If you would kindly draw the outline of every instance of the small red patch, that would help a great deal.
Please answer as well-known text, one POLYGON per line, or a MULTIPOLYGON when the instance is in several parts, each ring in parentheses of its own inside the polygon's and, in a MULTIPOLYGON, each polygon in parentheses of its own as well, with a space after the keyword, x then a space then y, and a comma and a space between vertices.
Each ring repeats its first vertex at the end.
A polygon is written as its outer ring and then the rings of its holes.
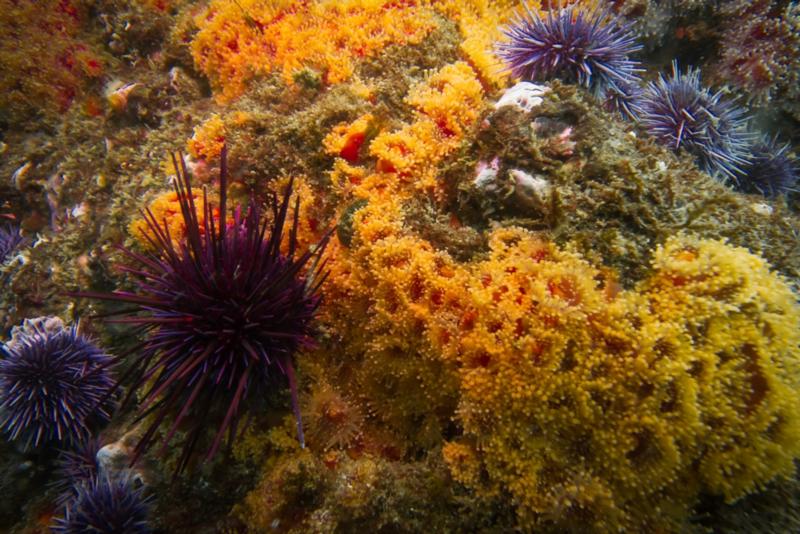
POLYGON ((449 127, 444 119, 439 119, 435 122, 440 132, 444 137, 449 138, 454 136, 455 132, 449 127))
POLYGON ((376 168, 379 172, 388 173, 396 173, 397 171, 396 167, 390 162, 382 159, 377 162, 376 168))
POLYGON ((84 109, 87 115, 94 117, 98 117, 103 114, 103 110, 102 106, 97 98, 93 96, 89 96, 84 106, 84 109))
POLYGON ((440 289, 435 289, 431 291, 430 299, 433 304, 437 306, 441 306, 444 301, 444 292, 440 289))
POLYGON ((474 361, 475 366, 477 366, 485 368, 489 366, 491 362, 491 356, 486 352, 484 351, 475 356, 474 361))
POLYGON ((355 163, 358 159, 360 149, 365 139, 365 133, 354 133, 348 137, 343 148, 340 150, 339 155, 350 163, 355 163))
POLYGON ((470 331, 474 328, 476 317, 477 319, 477 313, 473 310, 469 310, 464 313, 462 317, 459 325, 462 330, 470 331))

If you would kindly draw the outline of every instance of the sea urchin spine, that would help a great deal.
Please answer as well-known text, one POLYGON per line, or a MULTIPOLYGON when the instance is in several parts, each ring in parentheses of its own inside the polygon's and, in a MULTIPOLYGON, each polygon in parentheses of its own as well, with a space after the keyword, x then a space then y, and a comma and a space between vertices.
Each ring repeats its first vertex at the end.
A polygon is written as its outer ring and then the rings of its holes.
POLYGON ((83 293, 79 295, 131 304, 136 311, 112 321, 137 325, 146 335, 137 351, 131 371, 123 380, 130 383, 129 400, 134 391, 144 387, 140 409, 142 416, 153 414, 152 421, 134 450, 134 460, 151 447, 157 431, 167 418, 171 420, 162 444, 166 447, 182 424, 189 427, 177 471, 184 470, 199 439, 210 424, 218 429, 205 459, 213 457, 226 433, 229 441, 235 436, 243 408, 263 398, 282 372, 288 381, 301 444, 303 440, 292 359, 298 350, 313 343, 315 313, 320 301, 319 289, 325 277, 319 258, 330 236, 329 232, 313 250, 297 252, 298 198, 289 230, 287 253, 281 251, 292 192, 291 183, 281 201, 272 196, 272 221, 263 216, 261 206, 252 198, 246 209, 235 208, 231 222, 227 222, 227 164, 225 148, 221 153, 219 218, 215 220, 215 211, 204 193, 202 224, 198 218, 188 173, 181 157, 174 160, 177 176, 175 187, 187 233, 183 243, 175 244, 166 223, 160 224, 149 211, 145 214, 152 253, 139 253, 123 248, 123 252, 140 267, 123 268, 137 279, 137 292, 83 293))
POLYGON ((50 485, 58 494, 56 503, 62 506, 69 504, 77 495, 78 488, 92 482, 98 475, 97 453, 100 449, 100 441, 95 438, 90 438, 83 441, 72 448, 60 451, 56 467, 57 479, 50 485))
POLYGON ((3 263, 19 245, 23 239, 17 226, 8 225, 0 226, 0 263, 3 263))

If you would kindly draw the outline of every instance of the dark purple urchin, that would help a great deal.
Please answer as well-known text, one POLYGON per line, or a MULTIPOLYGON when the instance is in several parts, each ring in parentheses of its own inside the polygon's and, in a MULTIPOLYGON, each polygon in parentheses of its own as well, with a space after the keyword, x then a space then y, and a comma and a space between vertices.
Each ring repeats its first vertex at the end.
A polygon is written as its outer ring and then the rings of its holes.
POLYGON ((738 190, 749 193, 761 194, 767 197, 776 197, 796 190, 799 170, 796 159, 789 155, 789 144, 779 145, 775 139, 763 139, 753 145, 751 152, 751 160, 743 169, 743 174, 738 180, 736 186, 738 190))
POLYGON ((59 455, 56 468, 56 480, 50 485, 58 494, 56 502, 60 505, 66 505, 76 497, 78 488, 92 482, 98 475, 97 453, 100 449, 100 442, 93 437, 82 442, 72 449, 62 450, 59 455))
POLYGON ((111 357, 78 332, 77 327, 66 328, 58 321, 55 328, 52 322, 44 320, 27 321, 22 329, 17 328, 11 342, 0 348, 3 357, 0 361, 0 424, 10 439, 21 441, 26 449, 46 443, 73 444, 87 438, 93 424, 109 421, 112 403, 109 397, 115 383, 110 371, 111 357))
POLYGON ((23 240, 18 227, 10 225, 0 226, 0 263, 3 263, 8 257, 19 245, 23 240))
POLYGON ((128 476, 113 478, 101 476, 93 478, 90 482, 76 486, 74 499, 65 509, 64 516, 57 519, 51 530, 56 534, 146 534, 152 531, 148 524, 149 499, 144 493, 144 487, 128 476))
MULTIPOLYGON (((203 224, 199 222, 191 190, 190 179, 182 159, 178 158, 176 188, 187 237, 179 246, 148 210, 146 216, 153 253, 140 254, 123 248, 124 253, 141 267, 123 269, 138 278, 137 291, 81 295, 131 304, 135 309, 130 316, 115 321, 137 325, 144 331, 145 339, 135 353, 130 382, 132 393, 143 386, 141 414, 153 414, 150 424, 135 449, 135 459, 151 447, 157 431, 167 419, 171 420, 162 441, 165 448, 179 428, 186 430, 186 440, 176 470, 184 470, 198 441, 210 426, 216 428, 216 434, 205 458, 213 456, 227 431, 229 441, 234 437, 244 408, 262 399, 275 387, 275 377, 287 376, 301 444, 303 440, 292 359, 298 350, 313 343, 313 320, 320 301, 319 288, 324 279, 319 259, 330 235, 326 235, 314 250, 297 254, 298 200, 289 229, 287 254, 280 251, 285 235, 292 187, 288 187, 281 201, 272 197, 272 221, 264 217, 260 205, 252 199, 246 210, 235 209, 232 223, 215 223, 212 206, 203 195, 203 224)), ((219 214, 226 214, 227 168, 225 150, 221 156, 219 214)))
POLYGON ((604 97, 608 90, 637 82, 640 64, 629 56, 641 49, 627 23, 607 8, 591 9, 574 4, 564 8, 552 9, 544 17, 524 4, 524 11, 518 13, 515 21, 502 31, 508 40, 497 45, 498 54, 515 76, 526 80, 541 81, 557 79, 586 86, 598 97, 604 97))
POLYGON ((692 155, 702 169, 712 175, 735 181, 748 163, 753 138, 747 130, 747 119, 744 110, 724 98, 721 92, 714 92, 702 86, 698 69, 690 69, 684 74, 679 72, 677 64, 673 62, 673 73, 668 78, 661 74, 658 80, 648 83, 639 103, 639 119, 644 128, 661 143, 676 151, 685 151, 692 155))

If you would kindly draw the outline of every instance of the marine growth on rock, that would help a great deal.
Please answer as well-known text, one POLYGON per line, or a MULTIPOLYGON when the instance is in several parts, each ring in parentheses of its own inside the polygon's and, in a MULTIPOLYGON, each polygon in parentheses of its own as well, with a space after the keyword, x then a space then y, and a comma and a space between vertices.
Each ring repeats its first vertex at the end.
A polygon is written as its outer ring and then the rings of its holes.
POLYGON ((755 529, 759 532, 799 532, 800 386, 800 209, 798 185, 798 9, 796 0, 138 0, 0 0, 0 90, 0 205, 0 435, 0 532, 112 533, 355 532, 683 533, 755 529))

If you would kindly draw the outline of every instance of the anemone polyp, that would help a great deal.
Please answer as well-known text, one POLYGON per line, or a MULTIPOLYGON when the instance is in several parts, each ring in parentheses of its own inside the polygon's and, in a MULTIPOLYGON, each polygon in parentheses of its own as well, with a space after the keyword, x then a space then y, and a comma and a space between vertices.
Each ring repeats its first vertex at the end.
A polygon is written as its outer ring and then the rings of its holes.
POLYGON ((185 228, 185 239, 177 244, 165 223, 158 222, 150 211, 144 214, 148 227, 146 234, 152 252, 139 253, 122 247, 121 251, 136 265, 122 268, 136 279, 136 291, 116 291, 108 294, 83 292, 77 295, 129 304, 133 307, 111 321, 138 326, 145 337, 133 356, 131 371, 121 380, 130 386, 129 398, 141 388, 141 414, 153 414, 149 425, 134 450, 134 460, 150 448, 165 420, 170 420, 163 437, 164 449, 180 429, 186 437, 176 471, 185 469, 208 426, 216 426, 216 433, 206 453, 206 460, 214 455, 227 432, 229 443, 237 433, 237 425, 246 408, 264 399, 283 374, 288 382, 297 423, 299 442, 303 443, 293 359, 299 350, 313 344, 315 313, 321 300, 319 289, 325 277, 319 259, 331 233, 326 234, 315 248, 299 253, 297 242, 299 198, 295 202, 293 219, 287 223, 292 188, 291 183, 280 201, 272 196, 272 217, 265 217, 260 204, 253 197, 246 208, 237 207, 228 220, 227 197, 227 150, 221 152, 219 207, 214 207, 204 192, 202 203, 203 217, 198 216, 189 176, 182 158, 174 159, 177 177, 174 184, 185 228))
POLYGON ((25 450, 48 443, 69 444, 77 443, 90 436, 92 426, 110 420, 113 403, 110 397, 115 382, 110 370, 113 359, 78 331, 78 326, 66 327, 57 318, 39 318, 25 321, 22 326, 13 328, 11 340, 0 348, 0 425, 10 440, 21 441, 25 450))
POLYGON ((699 70, 689 68, 685 74, 680 72, 677 63, 673 62, 671 76, 660 75, 658 79, 647 84, 637 106, 640 124, 659 142, 677 152, 684 151, 692 155, 703 170, 714 176, 735 181, 749 161, 753 137, 747 130, 748 119, 743 109, 730 100, 725 99, 721 91, 713 92, 702 85, 699 70))
POLYGON ((585 86, 598 96, 604 96, 608 90, 638 81, 639 63, 630 56, 641 49, 629 25, 607 8, 587 8, 575 4, 551 10, 544 16, 524 3, 522 11, 518 12, 515 20, 503 30, 507 40, 497 45, 497 53, 514 76, 525 80, 542 81, 557 79, 585 86))

